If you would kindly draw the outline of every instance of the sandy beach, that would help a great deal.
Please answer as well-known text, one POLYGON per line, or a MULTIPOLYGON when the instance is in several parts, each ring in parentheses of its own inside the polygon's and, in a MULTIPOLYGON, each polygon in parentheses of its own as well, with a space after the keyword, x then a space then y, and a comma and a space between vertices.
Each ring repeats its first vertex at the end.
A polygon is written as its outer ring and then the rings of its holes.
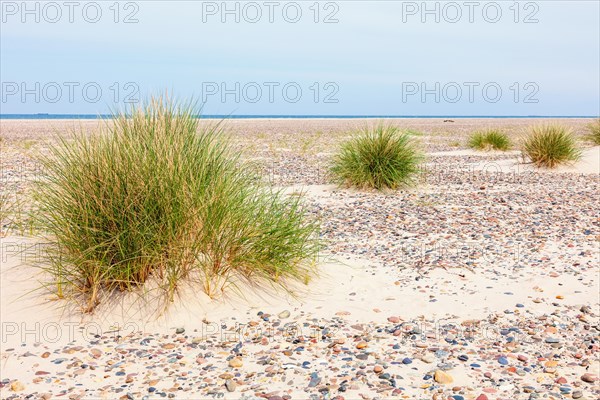
MULTIPOLYGON (((318 276, 307 285, 294 283, 287 292, 276 288, 243 285, 214 300, 192 287, 182 287, 176 299, 166 309, 152 291, 128 293, 102 301, 93 314, 82 314, 77 304, 56 298, 40 265, 45 241, 25 219, 7 215, 1 226, 0 313, 2 328, 0 348, 0 395, 2 399, 215 399, 381 399, 385 398, 454 400, 597 399, 600 395, 600 169, 600 147, 585 144, 580 162, 553 170, 541 170, 522 162, 519 151, 477 152, 466 147, 467 136, 477 129, 500 128, 517 142, 533 124, 557 123, 570 127, 581 138, 590 119, 498 119, 392 119, 385 122, 410 130, 426 155, 416 187, 392 192, 361 191, 333 186, 326 172, 333 153, 352 130, 377 121, 356 119, 226 120, 235 148, 264 171, 265 179, 292 194, 303 193, 305 202, 321 221, 321 235, 327 243, 318 264, 318 276)), ((94 130, 101 122, 94 120, 1 120, 1 193, 26 210, 31 182, 43 175, 35 158, 47 150, 47 141, 72 129, 94 130)))

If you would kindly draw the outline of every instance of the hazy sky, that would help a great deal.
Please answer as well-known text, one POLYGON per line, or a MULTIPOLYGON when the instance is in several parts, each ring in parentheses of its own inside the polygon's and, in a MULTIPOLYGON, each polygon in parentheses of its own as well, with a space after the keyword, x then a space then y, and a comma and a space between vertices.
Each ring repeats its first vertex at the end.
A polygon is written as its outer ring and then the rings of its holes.
POLYGON ((432 115, 600 115, 600 1, 586 1, 459 1, 455 2, 351 1, 263 1, 252 2, 152 1, 42 2, 2 1, 0 73, 2 84, 1 113, 104 113, 113 108, 167 90, 179 96, 194 96, 204 104, 205 114, 432 115))

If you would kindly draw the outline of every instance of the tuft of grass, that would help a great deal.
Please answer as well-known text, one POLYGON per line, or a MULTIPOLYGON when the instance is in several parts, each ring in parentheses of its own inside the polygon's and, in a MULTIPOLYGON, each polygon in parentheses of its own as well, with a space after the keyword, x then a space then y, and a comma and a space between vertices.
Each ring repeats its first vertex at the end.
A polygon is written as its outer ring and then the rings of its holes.
POLYGON ((467 145, 472 149, 488 151, 493 150, 507 151, 511 146, 510 140, 507 135, 496 129, 488 129, 490 130, 475 132, 469 137, 467 145))
POLYGON ((593 122, 587 125, 588 134, 584 137, 589 141, 591 142, 595 145, 600 145, 600 119, 598 119, 593 122))
POLYGON ((335 155, 331 169, 334 180, 339 184, 361 188, 371 188, 379 190, 386 189, 393 189, 414 183, 415 177, 419 171, 419 164, 422 159, 422 154, 418 151, 410 133, 400 131, 397 127, 380 124, 372 128, 366 127, 356 133, 353 138, 342 144, 340 151, 335 155))
POLYGON ((162 289, 166 299, 172 301, 178 288, 183 282, 197 285, 211 296, 217 295, 235 278, 244 278, 254 285, 264 280, 285 286, 286 278, 305 280, 311 275, 320 246, 318 224, 298 197, 290 197, 262 185, 250 168, 233 152, 220 124, 199 127, 195 103, 180 103, 159 96, 131 110, 129 115, 117 112, 98 133, 90 135, 75 131, 69 139, 61 138, 50 149, 50 154, 41 159, 47 177, 34 186, 39 209, 38 224, 47 232, 50 245, 48 270, 55 278, 58 295, 84 299, 84 312, 92 312, 104 294, 117 290, 130 290, 152 281, 162 289))
POLYGON ((576 161, 580 159, 581 155, 581 150, 578 145, 576 138, 571 130, 559 125, 543 125, 533 127, 530 133, 524 140, 521 146, 522 156, 538 167, 553 168, 559 165, 576 161))

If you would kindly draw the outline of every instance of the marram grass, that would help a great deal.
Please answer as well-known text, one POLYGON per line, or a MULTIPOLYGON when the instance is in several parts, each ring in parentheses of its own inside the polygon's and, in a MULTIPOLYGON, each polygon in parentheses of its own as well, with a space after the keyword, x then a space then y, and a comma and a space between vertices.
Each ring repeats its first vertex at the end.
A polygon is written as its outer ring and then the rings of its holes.
POLYGON ((496 129, 490 129, 488 130, 476 132, 471 135, 468 140, 468 147, 477 150, 482 150, 486 151, 493 150, 499 150, 504 151, 508 150, 511 146, 510 140, 507 135, 496 129))
POLYGON ((566 164, 574 162, 580 159, 581 155, 581 150, 573 133, 571 130, 559 125, 540 125, 532 128, 530 133, 523 141, 521 145, 521 150, 523 158, 529 161, 538 167, 550 168, 554 168, 562 164, 566 164))
POLYGON ((218 294, 233 275, 246 278, 253 284, 262 280, 285 284, 286 278, 309 279, 319 250, 318 223, 310 215, 297 196, 291 197, 262 186, 245 163, 233 154, 220 125, 200 127, 193 104, 180 104, 165 98, 154 98, 128 115, 117 113, 101 132, 91 135, 76 133, 52 146, 51 154, 42 159, 47 177, 36 186, 36 196, 40 211, 37 215, 52 244, 48 271, 55 277, 59 296, 83 295, 85 311, 92 311, 102 297, 116 289, 125 290, 143 286, 149 280, 156 281, 168 300, 172 300, 178 286, 184 282, 198 285, 211 296, 218 294))
POLYGON ((593 122, 589 124, 588 123, 587 130, 588 132, 585 137, 586 139, 595 145, 600 145, 600 119, 598 119, 593 122))
POLYGON ((410 133, 400 131, 397 127, 380 124, 372 128, 367 127, 358 132, 348 141, 342 144, 340 151, 335 155, 331 169, 331 173, 335 182, 341 185, 349 186, 365 189, 394 189, 414 183, 416 177, 419 171, 419 163, 423 159, 410 133))

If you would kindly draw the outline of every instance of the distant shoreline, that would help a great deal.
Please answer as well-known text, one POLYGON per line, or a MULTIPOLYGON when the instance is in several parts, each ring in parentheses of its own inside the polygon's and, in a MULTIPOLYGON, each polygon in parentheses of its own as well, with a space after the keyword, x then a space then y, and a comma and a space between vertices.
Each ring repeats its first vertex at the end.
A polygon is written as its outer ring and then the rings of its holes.
MULTIPOLYGON (((600 116, 520 116, 516 115, 500 116, 471 115, 467 116, 435 115, 402 116, 388 115, 205 115, 198 117, 204 119, 246 119, 250 120, 257 119, 328 119, 425 119, 527 119, 591 119, 600 118, 600 116)), ((113 116, 106 114, 97 115, 93 114, 0 114, 0 120, 59 120, 64 119, 68 120, 77 119, 91 120, 102 119, 109 119, 113 116)))

